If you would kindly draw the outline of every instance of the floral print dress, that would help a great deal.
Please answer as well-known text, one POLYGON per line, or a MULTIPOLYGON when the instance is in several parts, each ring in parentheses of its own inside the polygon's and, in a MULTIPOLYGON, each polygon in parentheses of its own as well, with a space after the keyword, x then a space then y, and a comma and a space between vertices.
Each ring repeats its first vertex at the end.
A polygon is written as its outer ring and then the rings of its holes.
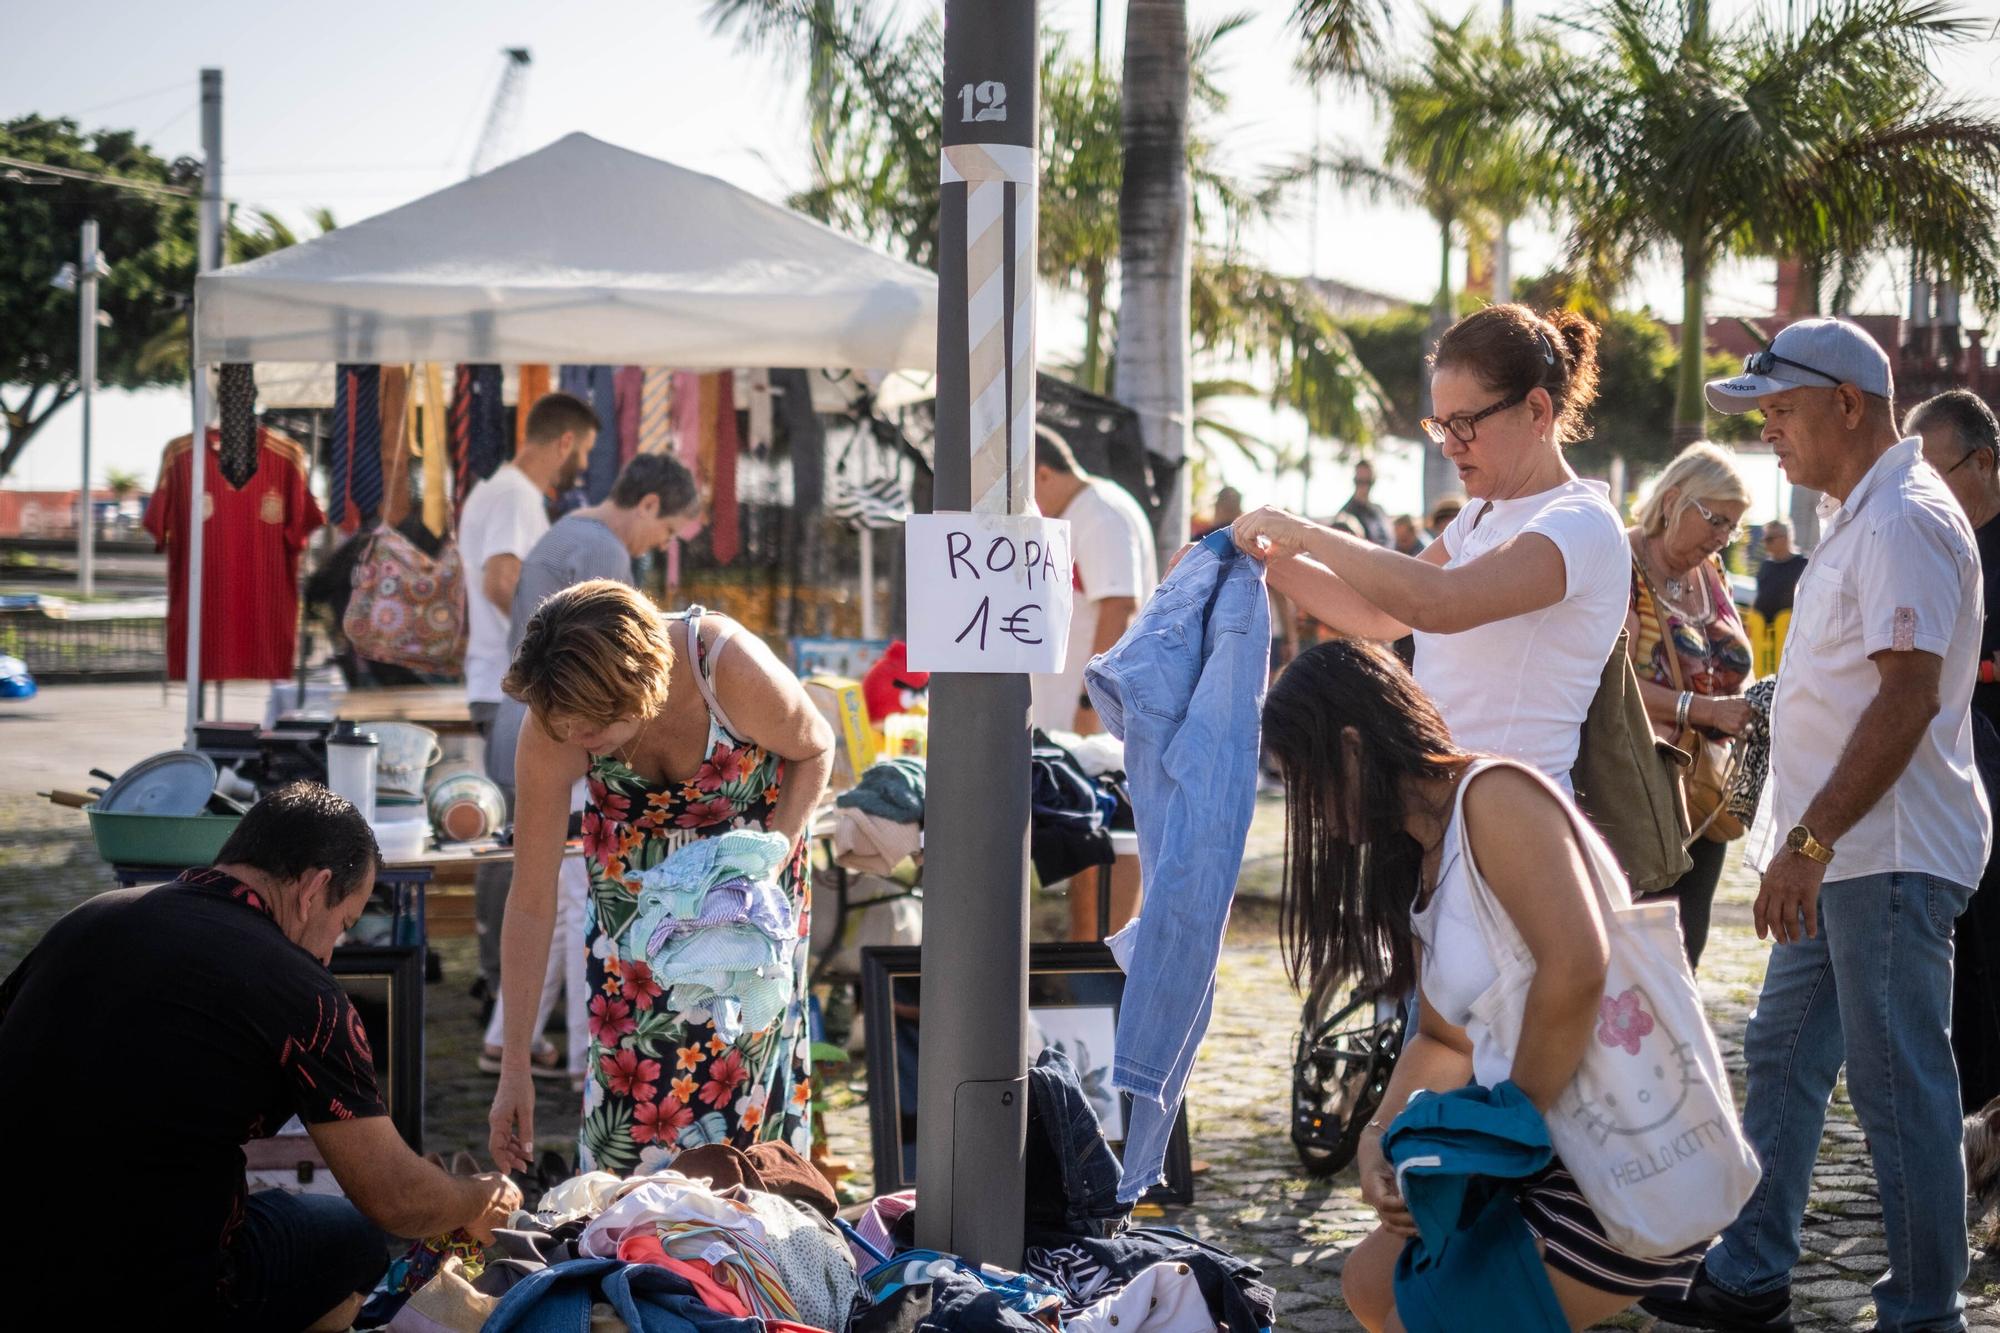
POLYGON ((590 878, 586 928, 590 1047, 577 1168, 626 1175, 660 1170, 687 1148, 721 1141, 743 1149, 761 1141, 784 1139, 803 1155, 811 1152, 809 1036, 805 1005, 810 919, 809 871, 803 851, 781 872, 801 937, 794 954, 794 993, 778 1023, 730 1042, 719 1039, 705 1009, 675 1010, 644 962, 622 960, 614 943, 637 911, 638 877, 693 841, 737 829, 765 830, 779 797, 784 761, 732 732, 709 687, 714 662, 735 626, 728 621, 704 657, 697 630, 703 611, 698 606, 672 619, 686 631, 675 647, 688 650, 710 713, 705 761, 687 782, 652 783, 613 755, 594 756, 588 771, 588 802, 582 824, 590 878))

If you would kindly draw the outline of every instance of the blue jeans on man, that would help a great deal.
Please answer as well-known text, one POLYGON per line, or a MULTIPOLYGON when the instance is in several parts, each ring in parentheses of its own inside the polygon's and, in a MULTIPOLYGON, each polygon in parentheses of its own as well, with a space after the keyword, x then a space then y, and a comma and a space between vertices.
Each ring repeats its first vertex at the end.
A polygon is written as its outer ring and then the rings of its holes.
POLYGON ((1879 1330, 1897 1333, 1964 1328, 1961 1288, 1968 1270, 1958 1077, 1949 1041, 1954 919, 1963 912, 1974 890, 1928 874, 1896 872, 1828 883, 1820 892, 1818 936, 1776 946, 1744 1042, 1748 1081, 1742 1124, 1764 1167, 1762 1183, 1705 1261, 1709 1278, 1727 1291, 1751 1297, 1785 1287, 1801 1252, 1800 1229, 1824 1132, 1827 1106, 1845 1060, 1850 1098, 1873 1155, 1890 1267, 1873 1289, 1879 1330))

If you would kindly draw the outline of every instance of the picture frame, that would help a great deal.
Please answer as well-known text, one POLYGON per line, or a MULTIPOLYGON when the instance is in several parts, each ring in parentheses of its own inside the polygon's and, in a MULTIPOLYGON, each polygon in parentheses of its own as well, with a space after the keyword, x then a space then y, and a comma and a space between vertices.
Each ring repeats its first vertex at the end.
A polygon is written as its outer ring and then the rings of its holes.
MULTIPOLYGON (((1077 1067, 1085 1090, 1115 1151, 1122 1156, 1125 1125, 1129 1123, 1131 1096, 1111 1088, 1117 1020, 1126 979, 1107 946, 1099 942, 1044 942, 1030 945, 1028 985, 1030 1064, 1045 1044, 1058 1045, 1077 1067)), ((875 1193, 889 1193, 915 1185, 916 1105, 916 1011, 920 1004, 921 948, 916 946, 875 947, 861 951, 861 996, 867 1040, 868 1096, 875 1193)), ((1186 1105, 1183 1101, 1171 1133, 1165 1165, 1166 1180, 1143 1197, 1150 1203, 1185 1204, 1193 1201, 1192 1159, 1186 1105)))
POLYGON ((368 1037, 379 1087, 397 1130, 416 1153, 424 1152, 424 948, 420 946, 343 945, 334 949, 329 967, 355 1007, 368 1037))

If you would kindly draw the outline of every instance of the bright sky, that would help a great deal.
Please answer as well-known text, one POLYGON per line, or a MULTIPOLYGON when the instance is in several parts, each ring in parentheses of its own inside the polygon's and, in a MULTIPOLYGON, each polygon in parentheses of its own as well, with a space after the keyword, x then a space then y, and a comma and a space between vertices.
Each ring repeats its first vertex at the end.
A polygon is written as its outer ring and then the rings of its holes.
MULTIPOLYGON (((512 151, 526 152, 573 130, 717 175, 774 200, 806 183, 801 82, 707 30, 701 0, 497 0, 440 10, 384 0, 345 0, 334 8, 211 0, 185 11, 129 0, 9 0, 0 52, 0 115, 73 115, 87 126, 133 127, 163 155, 199 154, 198 69, 213 64, 225 69, 224 180, 229 197, 302 223, 303 210, 324 204, 343 222, 357 221, 463 178, 500 77, 503 46, 526 46, 534 53, 512 151)), ((1221 48, 1221 80, 1234 104, 1216 134, 1243 173, 1288 161, 1313 149, 1316 113, 1312 93, 1292 71, 1286 4, 1188 0, 1195 25, 1249 9, 1257 16, 1221 48)), ((1319 273, 1413 300, 1427 298, 1435 281, 1437 239, 1422 214, 1347 202, 1329 193, 1322 199, 1316 243, 1308 206, 1245 239, 1270 267, 1304 272, 1315 257, 1319 273)), ((164 440, 188 428, 185 391, 100 394, 95 433, 96 470, 128 468, 151 478, 164 440)), ((74 487, 81 426, 74 405, 46 425, 5 484, 12 487, 74 487)), ((1712 312, 1770 310, 1770 265, 1745 265, 1717 276, 1712 312)), ((1376 136, 1361 102, 1329 96, 1316 111, 1321 139, 1366 147, 1376 136)), ((1954 87, 1979 94, 1991 84, 2000 49, 1990 42, 1955 55, 1945 74, 1954 87)), ((1073 50, 1089 53, 1093 0, 1042 0, 1043 20, 1073 32, 1073 50)), ((1546 224, 1517 229, 1517 273, 1540 272, 1557 252, 1546 224)), ((1671 274, 1662 266, 1642 276, 1630 298, 1676 318, 1680 300, 1671 274)), ((1044 352, 1074 355, 1075 320, 1044 306, 1044 352)), ((1414 470, 1385 468, 1379 497, 1391 505, 1414 504, 1414 470)), ((1899 302, 1897 277, 1885 269, 1865 294, 1861 309, 1893 309, 1899 302)), ((1106 49, 1113 63, 1122 47, 1123 5, 1105 0, 1106 49)), ((1253 502, 1278 493, 1267 479, 1235 477, 1253 502)), ((1519 0, 1520 20, 1561 9, 1545 0, 1519 0)), ((2000 0, 1972 0, 1971 11, 2000 20, 2000 0)), ((1404 33, 1414 31, 1416 5, 1396 0, 1404 33)), ((904 13, 919 14, 932 0, 903 0, 904 13)), ((1744 0, 1723 0, 1719 11, 1740 11, 1744 0)))

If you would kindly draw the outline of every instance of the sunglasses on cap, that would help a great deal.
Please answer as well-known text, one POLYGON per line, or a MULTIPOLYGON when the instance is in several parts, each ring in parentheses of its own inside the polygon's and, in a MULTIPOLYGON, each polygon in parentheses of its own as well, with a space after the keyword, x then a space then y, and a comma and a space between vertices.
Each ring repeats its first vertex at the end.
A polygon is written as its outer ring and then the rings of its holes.
POLYGON ((1748 375, 1769 376, 1778 365, 1788 366, 1822 378, 1837 386, 1845 382, 1838 377, 1801 362, 1780 356, 1768 349, 1748 354, 1744 359, 1743 370, 1748 375))

